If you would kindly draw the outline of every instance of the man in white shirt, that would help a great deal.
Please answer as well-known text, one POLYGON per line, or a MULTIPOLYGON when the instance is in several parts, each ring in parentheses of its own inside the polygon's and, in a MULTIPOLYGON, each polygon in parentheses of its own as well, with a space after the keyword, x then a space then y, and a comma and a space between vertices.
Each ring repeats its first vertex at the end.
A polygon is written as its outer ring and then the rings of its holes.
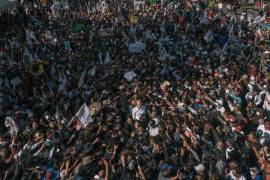
POLYGON ((233 169, 229 172, 230 173, 226 175, 227 180, 228 179, 235 180, 246 180, 246 179, 242 174, 240 169, 239 168, 235 168, 233 169))

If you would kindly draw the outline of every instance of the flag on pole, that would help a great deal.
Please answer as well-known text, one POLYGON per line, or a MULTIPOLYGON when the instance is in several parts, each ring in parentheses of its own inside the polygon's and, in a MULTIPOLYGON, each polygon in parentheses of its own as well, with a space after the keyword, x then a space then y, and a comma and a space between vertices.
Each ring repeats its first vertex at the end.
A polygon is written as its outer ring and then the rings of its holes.
POLYGON ((84 127, 85 129, 89 123, 92 122, 93 122, 93 120, 90 114, 90 112, 88 107, 85 102, 80 108, 76 114, 73 118, 73 120, 76 120, 80 122, 84 127))
POLYGON ((165 59, 169 57, 169 56, 167 52, 165 47, 161 47, 163 48, 161 49, 159 59, 162 60, 167 60, 165 59))

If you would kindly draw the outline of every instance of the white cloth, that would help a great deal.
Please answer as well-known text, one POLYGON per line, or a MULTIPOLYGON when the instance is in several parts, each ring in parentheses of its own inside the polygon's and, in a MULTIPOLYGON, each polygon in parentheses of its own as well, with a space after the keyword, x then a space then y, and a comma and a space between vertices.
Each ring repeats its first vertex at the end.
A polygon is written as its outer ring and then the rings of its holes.
POLYGON ((145 108, 146 107, 142 106, 140 108, 136 106, 136 108, 135 106, 132 110, 132 116, 134 120, 140 120, 142 115, 145 113, 145 108))
POLYGON ((161 51, 160 52, 159 59, 162 60, 166 60, 169 56, 169 55, 166 50, 165 47, 162 47, 161 51))

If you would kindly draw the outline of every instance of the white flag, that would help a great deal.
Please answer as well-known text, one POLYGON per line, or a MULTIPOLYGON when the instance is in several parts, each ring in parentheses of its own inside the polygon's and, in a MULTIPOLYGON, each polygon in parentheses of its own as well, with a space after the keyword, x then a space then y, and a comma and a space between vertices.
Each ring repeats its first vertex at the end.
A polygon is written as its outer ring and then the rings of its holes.
POLYGON ((29 57, 30 55, 30 53, 27 47, 26 48, 25 46, 23 55, 29 57))
POLYGON ((111 61, 110 55, 108 51, 106 54, 106 56, 104 62, 105 65, 109 64, 111 61))
POLYGON ((59 79, 60 83, 61 82, 58 89, 58 92, 63 91, 64 94, 67 94, 66 86, 67 82, 67 79, 64 73, 63 73, 59 79))
POLYGON ((92 77, 96 75, 96 66, 94 66, 94 67, 88 70, 88 76, 92 76, 92 77))
POLYGON ((169 56, 165 48, 166 47, 162 47, 162 50, 161 48, 159 59, 162 60, 167 60, 165 59, 169 56))
POLYGON ((93 122, 93 120, 90 114, 90 112, 88 107, 85 102, 78 111, 74 117, 74 119, 75 119, 81 122, 82 125, 86 128, 89 123, 92 122, 93 122))
POLYGON ((100 51, 99 55, 99 59, 100 65, 103 65, 103 61, 102 54, 100 51))

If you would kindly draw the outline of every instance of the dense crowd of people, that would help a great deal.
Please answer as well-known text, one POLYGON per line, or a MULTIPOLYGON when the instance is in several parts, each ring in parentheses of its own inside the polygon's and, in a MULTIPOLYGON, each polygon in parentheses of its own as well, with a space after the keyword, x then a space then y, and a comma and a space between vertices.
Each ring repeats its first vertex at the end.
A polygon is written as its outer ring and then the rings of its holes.
POLYGON ((185 1, 171 2, 163 1, 159 4, 146 4, 137 10, 132 9, 130 2, 107 2, 99 7, 80 6, 75 2, 70 3, 68 8, 60 8, 49 0, 44 3, 26 0, 18 2, 17 7, 1 13, 0 20, 1 27, 0 42, 0 117, 2 124, 0 128, 0 179, 41 179, 52 180, 57 179, 136 180, 202 179, 255 180, 270 179, 270 78, 269 67, 261 65, 261 57, 263 52, 257 30, 261 22, 270 17, 269 11, 261 12, 258 17, 251 17, 246 14, 238 15, 237 11, 241 6, 228 2, 221 8, 207 4, 203 1, 185 1), (84 102, 88 105, 92 120, 86 127, 74 116, 84 102))

